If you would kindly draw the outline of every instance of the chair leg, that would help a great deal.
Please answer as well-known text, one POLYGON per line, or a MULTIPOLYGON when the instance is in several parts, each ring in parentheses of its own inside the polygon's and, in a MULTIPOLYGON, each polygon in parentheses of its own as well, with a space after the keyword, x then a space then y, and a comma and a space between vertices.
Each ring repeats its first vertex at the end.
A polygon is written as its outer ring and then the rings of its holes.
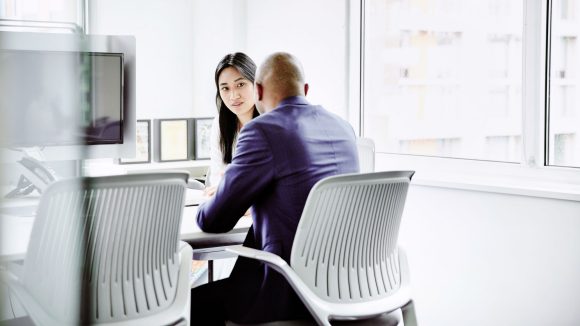
POLYGON ((211 282, 213 282, 213 260, 208 260, 208 283, 211 282))
POLYGON ((410 300, 406 305, 401 308, 403 316, 403 321, 405 326, 416 326, 418 325, 415 311, 414 304, 412 300, 410 300))
POLYGON ((318 325, 323 326, 332 326, 329 320, 328 319, 324 320, 319 320, 317 319, 316 321, 318 325))
POLYGON ((329 317, 327 314, 323 313, 317 313, 311 309, 309 309, 312 317, 313 317, 317 325, 322 326, 332 326, 330 322, 329 317))

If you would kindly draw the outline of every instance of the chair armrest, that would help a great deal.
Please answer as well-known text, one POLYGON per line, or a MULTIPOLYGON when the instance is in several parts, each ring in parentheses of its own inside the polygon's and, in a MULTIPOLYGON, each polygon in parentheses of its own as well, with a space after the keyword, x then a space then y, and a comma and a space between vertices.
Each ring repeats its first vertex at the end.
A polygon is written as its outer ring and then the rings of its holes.
POLYGON ((178 250, 180 261, 180 277, 182 274, 187 276, 187 284, 190 289, 195 280, 193 278, 192 280, 191 266, 193 251, 190 245, 186 242, 180 240, 178 244, 178 250))
MULTIPOLYGON (((28 292, 21 282, 22 272, 22 265, 10 262, 9 267, 2 267, 0 270, 0 282, 1 286, 6 288, 6 292, 5 295, 10 296, 10 300, 17 300, 20 311, 19 315, 27 315, 30 317, 34 324, 51 324, 47 321, 53 320, 34 299, 28 292)), ((15 314, 15 317, 20 317, 15 314)), ((54 321, 52 324, 56 324, 54 321)))
MULTIPOLYGON (((322 300, 313 292, 306 285, 294 270, 279 256, 272 253, 251 248, 240 245, 227 247, 225 250, 243 257, 258 260, 267 264, 285 277, 288 282, 292 287, 316 319, 317 312, 313 311, 314 307, 323 307, 328 308, 328 303, 322 300)), ((325 324, 321 319, 320 323, 325 324)))
POLYGON ((235 246, 231 246, 224 249, 227 251, 243 257, 259 260, 267 263, 282 269, 286 269, 291 270, 288 264, 280 257, 276 255, 269 252, 259 250, 247 247, 240 245, 235 246))

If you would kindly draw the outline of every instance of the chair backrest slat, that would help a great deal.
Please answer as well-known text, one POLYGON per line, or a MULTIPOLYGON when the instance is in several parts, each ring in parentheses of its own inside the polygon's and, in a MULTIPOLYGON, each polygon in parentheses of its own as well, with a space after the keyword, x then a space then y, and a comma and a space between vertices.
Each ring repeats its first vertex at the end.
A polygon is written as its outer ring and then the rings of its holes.
POLYGON ((331 302, 364 302, 388 296, 398 289, 401 281, 396 246, 401 218, 410 180, 414 172, 410 171, 383 172, 345 175, 326 178, 317 183, 310 192, 295 237, 291 258, 292 267, 310 289, 322 299, 331 302))

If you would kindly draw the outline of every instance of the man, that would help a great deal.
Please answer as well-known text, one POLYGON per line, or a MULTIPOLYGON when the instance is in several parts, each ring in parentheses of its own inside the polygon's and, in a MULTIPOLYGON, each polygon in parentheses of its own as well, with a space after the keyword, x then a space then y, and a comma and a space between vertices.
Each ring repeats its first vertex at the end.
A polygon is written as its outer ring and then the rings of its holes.
MULTIPOLYGON (((310 105, 305 97, 308 91, 301 65, 295 57, 286 53, 274 53, 267 58, 257 71, 255 83, 256 106, 262 115, 247 123, 240 132, 235 155, 213 197, 198 208, 197 222, 204 232, 226 232, 232 229, 248 208, 252 208, 253 224, 243 245, 277 254, 289 264, 292 245, 299 220, 310 190, 317 181, 329 176, 346 173, 358 172, 359 168, 355 135, 351 126, 343 120, 319 106, 310 105)), ((192 290, 192 324, 209 325, 223 325, 224 319, 240 323, 253 323, 309 317, 309 313, 291 287, 280 274, 260 262, 240 257, 229 278, 198 287, 192 290)))

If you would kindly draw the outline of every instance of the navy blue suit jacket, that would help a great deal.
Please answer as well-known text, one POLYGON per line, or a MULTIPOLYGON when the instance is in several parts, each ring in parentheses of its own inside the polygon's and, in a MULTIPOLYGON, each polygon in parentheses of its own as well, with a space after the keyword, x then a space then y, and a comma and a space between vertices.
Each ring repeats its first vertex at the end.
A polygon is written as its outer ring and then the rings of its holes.
MULTIPOLYGON (((232 229, 248 208, 252 209, 253 224, 243 245, 277 254, 289 263, 292 246, 297 226, 310 190, 317 181, 328 176, 359 171, 355 132, 346 121, 318 106, 310 105, 304 97, 291 97, 282 101, 276 109, 249 122, 240 132, 235 156, 227 169, 214 197, 198 208, 197 223, 204 232, 226 232, 232 229)), ((302 317, 307 311, 291 288, 280 274, 263 264, 249 259, 239 258, 230 277, 228 303, 228 318, 236 322, 261 322, 302 317)))

